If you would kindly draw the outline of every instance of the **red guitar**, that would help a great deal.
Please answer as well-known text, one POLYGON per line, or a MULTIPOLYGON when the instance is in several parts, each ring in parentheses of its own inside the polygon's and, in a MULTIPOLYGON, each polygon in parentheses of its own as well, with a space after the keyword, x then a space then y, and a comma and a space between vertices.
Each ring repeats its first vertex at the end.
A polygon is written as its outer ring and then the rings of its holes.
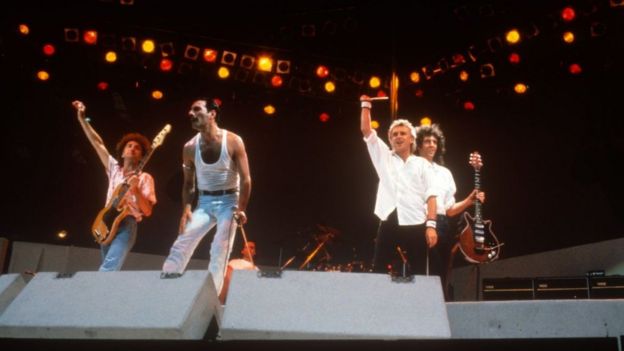
MULTIPOLYGON (((466 225, 459 236, 459 247, 465 258, 468 262, 475 263, 488 263, 498 259, 501 245, 491 229, 492 221, 482 219, 481 206, 481 202, 477 200, 474 204, 474 218, 468 212, 464 212, 464 217, 466 225)), ((480 191, 480 170, 483 165, 481 155, 477 152, 470 153, 470 164, 474 170, 475 189, 480 191)))
MULTIPOLYGON (((121 221, 129 214, 129 210, 125 203, 125 195, 130 187, 126 179, 123 183, 119 184, 114 190, 110 200, 104 208, 100 210, 92 225, 92 233, 96 242, 103 245, 107 245, 111 243, 115 236, 121 221)), ((165 136, 171 131, 171 127, 168 123, 155 138, 152 143, 151 149, 140 161, 136 171, 132 174, 139 174, 153 153, 155 149, 163 143, 165 136)))

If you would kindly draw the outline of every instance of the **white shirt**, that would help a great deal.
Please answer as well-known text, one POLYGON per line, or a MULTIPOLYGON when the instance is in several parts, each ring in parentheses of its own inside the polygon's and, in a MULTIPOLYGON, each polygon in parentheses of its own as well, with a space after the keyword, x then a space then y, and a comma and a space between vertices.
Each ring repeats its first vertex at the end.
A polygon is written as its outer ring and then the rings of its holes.
POLYGON ((418 225, 424 223, 426 219, 426 201, 431 196, 437 196, 438 192, 435 188, 433 169, 430 163, 422 157, 410 155, 405 161, 391 150, 377 135, 374 129, 371 134, 364 138, 373 164, 379 178, 379 182, 374 213, 382 220, 386 220, 396 207, 399 225, 418 225))
POLYGON ((436 183, 439 190, 439 195, 436 199, 437 207, 437 214, 442 215, 446 215, 446 211, 452 207, 456 203, 455 194, 457 189, 452 174, 449 169, 445 167, 432 162, 436 183))
MULTIPOLYGON (((118 161, 109 154, 108 165, 109 188, 108 186, 106 205, 108 205, 112 198, 114 192, 119 185, 125 181, 122 167, 120 167, 118 161)), ((153 205, 157 203, 155 192, 154 180, 151 175, 145 172, 141 172, 138 177, 139 179, 138 187, 143 196, 153 205)), ((136 195, 129 191, 125 195, 125 196, 130 214, 136 218, 137 222, 141 221, 143 217, 143 214, 139 207, 136 195)))
POLYGON ((239 176, 236 165, 230 156, 227 149, 227 130, 222 129, 222 136, 220 157, 215 163, 209 164, 205 163, 202 158, 199 144, 204 142, 199 132, 190 142, 194 143, 196 148, 195 155, 195 163, 198 189, 210 191, 231 189, 239 187, 239 176))

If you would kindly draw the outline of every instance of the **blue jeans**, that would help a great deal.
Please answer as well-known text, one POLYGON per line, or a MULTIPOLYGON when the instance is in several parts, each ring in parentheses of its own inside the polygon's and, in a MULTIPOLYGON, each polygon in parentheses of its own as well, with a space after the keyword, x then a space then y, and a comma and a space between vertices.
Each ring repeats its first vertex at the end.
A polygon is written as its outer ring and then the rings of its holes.
POLYGON ((134 245, 136 240, 137 232, 137 224, 136 219, 132 216, 126 216, 120 223, 116 234, 112 242, 108 245, 101 245, 102 264, 99 269, 100 272, 116 271, 120 270, 128 254, 134 245))
POLYGON ((210 259, 208 268, 213 278, 217 292, 221 290, 229 256, 233 246, 236 225, 233 221, 234 209, 238 202, 238 194, 227 194, 218 196, 204 195, 200 196, 198 206, 193 212, 191 220, 187 223, 183 233, 179 234, 170 251, 169 255, 163 265, 163 272, 172 273, 182 273, 185 269, 196 248, 204 236, 216 225, 216 231, 210 247, 210 259))

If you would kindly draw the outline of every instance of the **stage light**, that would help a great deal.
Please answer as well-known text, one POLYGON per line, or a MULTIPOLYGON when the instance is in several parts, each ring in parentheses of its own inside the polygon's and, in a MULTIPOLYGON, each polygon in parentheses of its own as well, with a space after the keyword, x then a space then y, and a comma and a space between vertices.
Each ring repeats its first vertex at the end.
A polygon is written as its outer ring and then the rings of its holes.
POLYGON ((57 238, 62 240, 67 238, 66 237, 68 236, 68 232, 65 230, 61 230, 56 234, 57 238))
POLYGON ((276 87, 281 87, 283 84, 283 79, 278 75, 273 75, 273 77, 271 79, 271 84, 272 86, 278 88, 276 87))
POLYGON ((574 75, 577 75, 581 73, 582 73, 582 69, 581 65, 577 63, 573 63, 568 66, 568 72, 574 75))
POLYGON ((136 38, 134 37, 123 37, 122 36, 121 41, 122 50, 127 51, 135 51, 136 49, 136 38))
POLYGON ((514 86, 514 91, 518 94, 524 94, 527 92, 528 88, 529 87, 525 84, 523 83, 516 83, 514 86))
POLYGON ((48 72, 44 70, 41 70, 36 73, 37 78, 41 81, 45 81, 49 80, 50 76, 48 72))
POLYGON ((466 59, 464 55, 457 53, 452 56, 451 65, 450 67, 453 68, 457 67, 466 63, 466 59))
POLYGON ((265 105, 263 109, 264 113, 268 115, 272 115, 275 114, 276 110, 276 109, 273 105, 269 104, 270 105, 265 105))
POLYGON ((414 93, 415 96, 419 98, 422 98, 424 95, 424 91, 421 89, 416 89, 414 93))
POLYGON ((230 72, 228 68, 222 66, 218 69, 217 73, 218 77, 222 79, 226 79, 230 76, 230 72))
POLYGON ((87 30, 83 32, 83 42, 89 45, 96 45, 97 43, 98 36, 98 32, 94 30, 87 30))
POLYGON ((459 77, 460 81, 464 82, 468 81, 469 77, 469 73, 465 70, 461 70, 459 73, 459 77))
POLYGON ((255 57, 248 55, 242 55, 239 65, 244 68, 247 69, 252 69, 254 65, 255 61, 255 57))
POLYGON ((203 55, 202 54, 204 62, 212 63, 216 62, 218 51, 210 48, 204 48, 203 55))
POLYGON ((229 51, 223 51, 222 57, 221 60, 221 64, 232 66, 234 66, 236 60, 237 54, 237 53, 229 51))
POLYGON ((288 60, 277 60, 276 71, 276 73, 281 74, 289 74, 290 72, 291 62, 288 60))
POLYGON ((330 116, 328 113, 324 112, 319 115, 319 120, 323 123, 329 122, 330 116))
POLYGON ((624 0, 610 0, 610 6, 613 7, 619 7, 624 6, 624 0))
POLYGON ((377 94, 375 95, 378 97, 387 97, 387 95, 385 91, 383 90, 378 90, 377 94))
POLYGON ((514 52, 512 52, 508 57, 508 61, 512 64, 519 64, 521 60, 521 59, 520 55, 514 52))
POLYGON ((590 32, 592 37, 597 37, 602 36, 606 33, 607 29, 607 27, 604 23, 598 22, 593 22, 590 27, 590 32))
POLYGON ((173 56, 175 53, 174 46, 172 42, 167 42, 165 43, 161 43, 160 46, 161 57, 166 57, 173 56))
POLYGON ((164 96, 163 92, 159 90, 153 90, 151 94, 151 97, 156 100, 159 100, 163 98, 164 96))
POLYGON ((332 81, 327 81, 324 85, 324 90, 329 93, 331 93, 335 92, 336 86, 334 82, 332 81))
POLYGON ((432 124, 432 120, 427 116, 425 116, 421 118, 419 124, 420 122, 420 126, 428 126, 432 124))
POLYGON ((155 50, 156 46, 155 42, 151 39, 146 39, 142 41, 141 48, 144 53, 152 54, 155 50))
POLYGON ((105 81, 102 81, 97 84, 97 89, 101 91, 105 91, 109 88, 109 84, 105 81))
POLYGON ((372 76, 369 80, 369 86, 374 89, 379 87, 381 85, 381 81, 379 77, 375 76, 372 76))
POLYGON ((117 61, 117 53, 114 51, 109 51, 105 53, 105 61, 109 63, 113 63, 117 61))
POLYGON ((43 55, 50 56, 54 55, 54 54, 56 50, 53 44, 45 44, 42 48, 43 55))
POLYGON ((570 44, 574 42, 575 41, 575 37, 573 32, 569 31, 567 31, 562 34, 562 39, 566 44, 570 44))
POLYGON ((300 93, 307 93, 311 91, 312 89, 312 87, 310 81, 307 79, 303 79, 299 81, 299 85, 298 89, 300 93))
POLYGON ((18 33, 19 33, 24 36, 28 35, 30 31, 29 26, 25 24, 19 24, 18 27, 18 33))
POLYGON ((465 101, 463 104, 463 106, 464 110, 469 111, 473 111, 475 108, 475 104, 471 101, 465 101))
POLYGON ((378 129, 380 125, 378 121, 376 120, 372 120, 371 123, 371 128, 376 129, 378 129))
POLYGON ((64 37, 66 42, 78 42, 79 40, 79 30, 74 28, 65 28, 64 31, 64 37))
POLYGON ((488 63, 489 64, 484 64, 480 66, 480 74, 481 78, 487 78, 494 77, 495 75, 495 70, 493 65, 488 63))
POLYGON ((430 80, 433 75, 433 68, 431 64, 424 66, 421 69, 422 72, 426 80, 430 80))
POLYGON ((491 52, 493 52, 493 53, 501 49, 502 49, 503 45, 500 38, 499 37, 495 37, 487 40, 487 44, 491 52))
POLYGON ((301 36, 304 37, 315 37, 316 35, 316 26, 312 24, 306 24, 301 26, 301 36))
POLYGON ((171 71, 173 67, 173 63, 170 59, 166 58, 162 58, 160 61, 159 67, 161 71, 166 72, 167 72, 171 71))
POLYGON ((419 83, 421 78, 419 73, 415 71, 414 71, 410 73, 410 81, 412 81, 414 83, 419 83))
POLYGON ((561 17, 563 21, 568 22, 569 22, 575 19, 576 16, 574 8, 568 6, 568 7, 563 8, 561 12, 561 17))
POLYGON ((272 70, 273 65, 273 61, 270 57, 266 56, 260 56, 258 60, 258 70, 266 72, 271 72, 272 70))
POLYGON ((199 47, 188 44, 185 49, 184 53, 184 57, 189 60, 196 61, 198 58, 200 52, 200 48, 199 47))
POLYGON ((516 29, 515 28, 510 30, 506 33, 506 34, 505 38, 508 44, 513 45, 514 45, 520 42, 521 38, 520 32, 516 29))
POLYGON ((317 66, 315 73, 317 77, 321 78, 325 78, 328 76, 330 72, 328 68, 327 67, 323 65, 318 65, 320 66, 317 66))

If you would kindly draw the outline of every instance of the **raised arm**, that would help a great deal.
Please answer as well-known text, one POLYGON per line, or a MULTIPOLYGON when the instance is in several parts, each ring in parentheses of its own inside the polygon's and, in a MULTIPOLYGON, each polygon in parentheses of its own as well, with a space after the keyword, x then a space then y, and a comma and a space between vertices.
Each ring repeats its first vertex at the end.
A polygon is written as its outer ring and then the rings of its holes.
POLYGON ((372 130, 371 127, 371 101, 369 97, 365 95, 360 96, 361 106, 361 124, 360 128, 362 133, 365 138, 369 136, 372 130))
POLYGON ((251 179, 247 155, 242 138, 236 135, 235 138, 234 160, 236 164, 240 179, 240 192, 237 213, 237 215, 243 225, 247 222, 245 211, 249 201, 251 190, 251 179))
POLYGON ((453 217, 461 213, 474 204, 475 200, 477 200, 484 204, 485 200, 485 193, 481 191, 474 189, 465 199, 461 201, 454 204, 445 212, 448 217, 453 217))
POLYGON ((92 146, 93 146, 106 170, 108 173, 108 163, 110 154, 106 148, 104 143, 102 139, 86 119, 86 106, 80 101, 76 100, 71 103, 77 112, 77 117, 80 124, 84 132, 92 146))

